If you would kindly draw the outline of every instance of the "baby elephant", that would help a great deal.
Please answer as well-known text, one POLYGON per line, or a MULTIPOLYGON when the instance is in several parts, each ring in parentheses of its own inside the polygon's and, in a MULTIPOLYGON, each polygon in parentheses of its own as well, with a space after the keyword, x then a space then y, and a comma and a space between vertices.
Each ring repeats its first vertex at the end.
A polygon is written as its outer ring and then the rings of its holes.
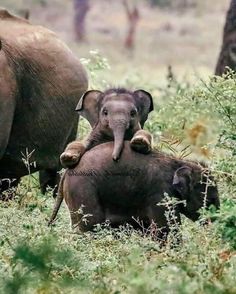
POLYGON ((137 219, 145 228, 149 228, 154 222, 157 228, 155 238, 165 240, 170 229, 169 222, 165 215, 168 211, 166 205, 160 205, 166 192, 170 197, 176 197, 179 201, 173 208, 173 214, 178 225, 181 221, 180 216, 181 212, 190 219, 196 221, 199 217, 199 209, 203 207, 207 208, 212 205, 219 209, 219 200, 217 188, 212 177, 204 166, 192 161, 187 161, 175 158, 161 152, 153 151, 149 155, 144 155, 133 151, 130 147, 130 143, 126 142, 120 160, 115 164, 111 158, 114 142, 108 142, 97 146, 85 153, 80 162, 74 169, 67 170, 64 175, 61 182, 58 196, 52 217, 49 223, 52 223, 55 218, 63 198, 64 197, 70 212, 72 226, 83 232, 93 229, 95 225, 103 222, 109 220, 112 226, 118 226, 128 223, 137 228, 137 219))
POLYGON ((72 167, 76 165, 84 153, 96 145, 109 141, 114 141, 114 146, 112 156, 113 160, 117 161, 119 158, 122 151, 124 140, 131 140, 130 144, 133 149, 141 153, 147 153, 151 152, 152 138, 151 134, 142 131, 143 126, 148 117, 148 115, 153 109, 153 105, 152 96, 147 92, 143 90, 139 90, 132 92, 122 88, 116 88, 105 91, 104 93, 96 90, 86 92, 80 100, 76 109, 80 114, 88 120, 93 129, 84 143, 77 141, 70 143, 60 157, 61 162, 64 167, 72 167))

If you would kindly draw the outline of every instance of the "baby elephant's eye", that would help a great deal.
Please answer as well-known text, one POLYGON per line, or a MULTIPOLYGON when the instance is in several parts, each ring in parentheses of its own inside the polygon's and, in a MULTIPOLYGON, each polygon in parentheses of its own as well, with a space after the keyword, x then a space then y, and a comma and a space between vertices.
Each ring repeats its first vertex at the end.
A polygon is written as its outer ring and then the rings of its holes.
POLYGON ((131 118, 132 117, 134 117, 137 113, 138 112, 134 109, 130 111, 131 118))
POLYGON ((108 111, 105 109, 104 108, 102 112, 103 114, 103 115, 107 116, 108 115, 108 111))

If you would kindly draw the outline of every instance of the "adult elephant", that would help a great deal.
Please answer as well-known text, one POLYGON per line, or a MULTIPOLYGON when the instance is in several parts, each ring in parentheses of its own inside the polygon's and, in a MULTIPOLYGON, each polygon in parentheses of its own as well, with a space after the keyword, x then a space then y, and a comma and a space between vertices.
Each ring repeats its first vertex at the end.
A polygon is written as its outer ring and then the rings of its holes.
POLYGON ((44 193, 47 183, 56 184, 57 172, 60 168, 59 156, 63 151, 68 142, 73 140, 76 136, 79 115, 74 111, 78 101, 87 88, 87 75, 82 65, 65 44, 51 31, 43 27, 30 24, 27 20, 11 15, 7 10, 0 10, 0 180, 0 190, 6 190, 9 180, 15 179, 15 185, 21 177, 29 173, 29 169, 22 158, 27 154, 31 154, 29 161, 36 163, 30 167, 30 172, 41 171, 41 188, 44 193))

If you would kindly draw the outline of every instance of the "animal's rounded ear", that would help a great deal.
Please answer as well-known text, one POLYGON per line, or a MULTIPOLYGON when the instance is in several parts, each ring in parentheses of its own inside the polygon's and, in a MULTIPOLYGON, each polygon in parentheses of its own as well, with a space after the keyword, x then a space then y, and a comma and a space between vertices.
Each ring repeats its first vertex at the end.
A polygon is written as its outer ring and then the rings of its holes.
POLYGON ((154 109, 153 104, 153 100, 152 95, 148 92, 144 90, 140 89, 133 92, 139 111, 140 115, 140 121, 142 128, 144 124, 148 117, 148 114, 154 109))
POLYGON ((187 166, 182 166, 175 171, 172 184, 175 190, 181 195, 183 199, 187 199, 189 192, 190 194, 193 188, 193 171, 191 167, 187 166))
POLYGON ((97 123, 99 115, 99 109, 98 105, 102 95, 101 96, 102 92, 97 90, 91 90, 84 93, 84 94, 79 101, 79 102, 76 107, 76 111, 78 111, 80 115, 87 119, 92 127, 97 123))

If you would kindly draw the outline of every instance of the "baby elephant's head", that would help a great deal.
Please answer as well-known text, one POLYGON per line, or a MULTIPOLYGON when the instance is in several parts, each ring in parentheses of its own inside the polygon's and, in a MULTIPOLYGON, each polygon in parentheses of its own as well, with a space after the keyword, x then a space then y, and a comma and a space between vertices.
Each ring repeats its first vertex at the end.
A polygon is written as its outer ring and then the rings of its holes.
POLYGON ((217 186, 212 176, 207 168, 203 168, 200 166, 191 166, 185 165, 176 170, 173 179, 173 186, 179 198, 186 201, 186 205, 182 205, 181 212, 189 218, 194 221, 198 219, 200 215, 199 210, 201 208, 209 208, 209 206, 214 205, 218 209, 220 205, 217 186))
POLYGON ((122 150, 124 141, 125 139, 130 140, 136 131, 142 128, 148 117, 149 112, 153 111, 153 105, 152 96, 147 92, 143 90, 138 90, 133 92, 122 88, 115 89, 110 89, 104 92, 94 90, 86 92, 79 102, 76 109, 79 113, 87 119, 92 127, 99 123, 100 130, 106 135, 114 137, 114 142, 113 159, 116 160, 118 159, 122 150))

